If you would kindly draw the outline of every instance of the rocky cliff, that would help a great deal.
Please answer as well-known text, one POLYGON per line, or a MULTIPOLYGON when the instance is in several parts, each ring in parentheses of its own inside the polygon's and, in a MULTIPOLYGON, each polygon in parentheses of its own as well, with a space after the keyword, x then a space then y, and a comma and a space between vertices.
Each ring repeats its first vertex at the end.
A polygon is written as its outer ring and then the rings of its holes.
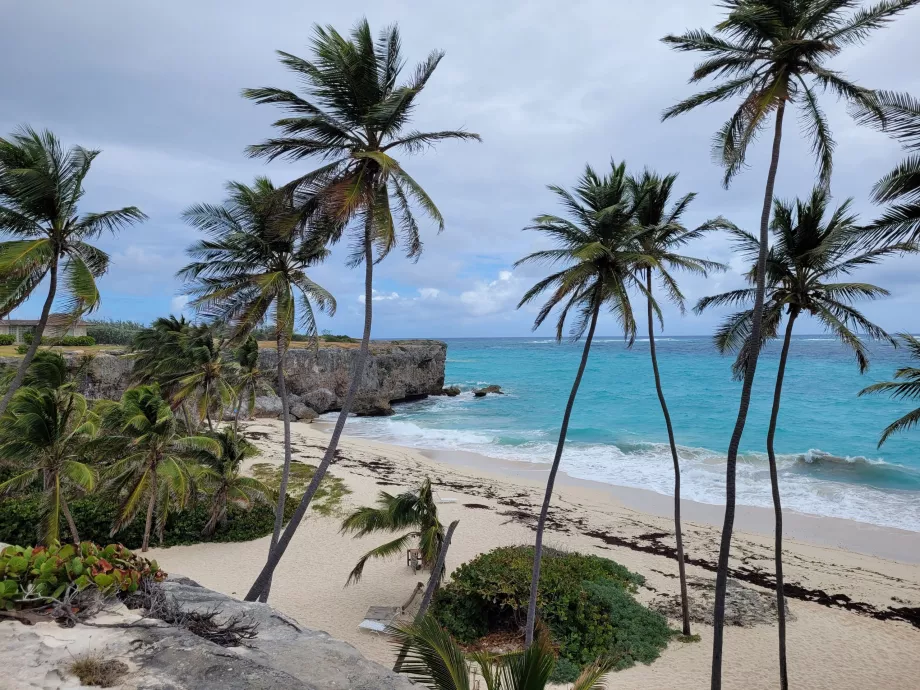
POLYGON ((416 687, 404 677, 364 658, 355 648, 322 632, 310 630, 266 605, 239 601, 202 587, 189 580, 180 578, 163 583, 168 595, 185 611, 217 611, 221 621, 238 615, 258 625, 258 635, 241 647, 224 647, 194 635, 190 631, 150 619, 139 620, 133 613, 118 609, 91 622, 95 627, 83 624, 68 629, 49 622, 27 626, 17 621, 0 621, 0 665, 3 675, 0 687, 60 690, 83 687, 68 669, 76 658, 89 653, 107 659, 116 659, 124 665, 124 674, 114 687, 137 690, 266 690, 278 688, 293 690, 409 690, 416 687))
MULTIPOLYGON (((432 340, 373 341, 358 393, 355 412, 370 414, 387 414, 390 403, 419 398, 440 393, 443 387, 447 346, 444 342, 432 340)), ((349 347, 327 344, 316 350, 306 348, 289 350, 285 361, 286 383, 293 398, 292 411, 298 418, 311 418, 311 412, 320 413, 340 409, 348 388, 358 351, 356 346, 349 347)), ((88 363, 82 362, 86 372, 82 379, 81 392, 89 398, 118 399, 131 382, 132 360, 121 355, 98 353, 88 363)), ((259 354, 259 367, 263 374, 263 385, 257 410, 260 416, 277 416, 280 412, 280 402, 275 394, 276 382, 277 353, 275 349, 262 349, 259 354)), ((67 354, 67 359, 74 368, 81 364, 82 354, 67 354)), ((0 363, 18 364, 19 358, 0 358, 0 363)))

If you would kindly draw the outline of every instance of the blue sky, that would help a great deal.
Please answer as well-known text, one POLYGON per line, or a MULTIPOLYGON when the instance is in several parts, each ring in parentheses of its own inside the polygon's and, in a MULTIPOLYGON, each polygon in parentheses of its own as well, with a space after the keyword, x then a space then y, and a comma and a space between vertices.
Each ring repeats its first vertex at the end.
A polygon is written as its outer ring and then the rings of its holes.
MULTIPOLYGON (((240 88, 267 85, 297 88, 295 80, 276 62, 275 48, 305 56, 312 23, 331 24, 345 32, 364 14, 375 30, 398 21, 410 67, 437 47, 448 53, 420 99, 415 124, 421 129, 465 128, 482 134, 483 143, 450 143, 402 162, 438 203, 448 223, 444 234, 425 224, 426 253, 414 265, 395 252, 377 270, 374 335, 380 337, 516 336, 529 333, 534 311, 514 309, 522 293, 540 277, 540 269, 512 270, 514 260, 543 245, 536 235, 520 231, 535 215, 559 210, 545 184, 572 185, 586 163, 603 168, 612 157, 632 167, 680 173, 678 191, 699 193, 685 220, 690 225, 721 214, 750 230, 757 226, 769 147, 762 141, 750 158, 750 166, 727 192, 719 184, 721 172, 709 159, 710 139, 731 108, 705 110, 662 124, 660 111, 692 90, 686 83, 695 58, 670 52, 658 39, 667 33, 714 25, 720 14, 712 2, 653 0, 642 3, 580 2, 563 5, 545 0, 503 3, 476 0, 457 5, 386 0, 321 4, 289 0, 128 3, 112 0, 87 0, 77 3, 34 0, 8 4, 3 15, 11 29, 0 47, 0 133, 24 124, 52 129, 67 143, 103 149, 87 180, 84 211, 136 205, 151 217, 145 224, 98 243, 112 255, 112 271, 100 281, 104 301, 98 316, 146 321, 184 307, 175 275, 195 234, 178 216, 191 203, 221 201, 224 181, 267 174, 280 184, 306 170, 311 163, 267 165, 244 157, 243 148, 268 136, 279 111, 241 99, 240 88), (41 27, 40 50, 30 27, 41 27)), ((856 127, 831 95, 823 99, 838 144, 833 187, 836 203, 850 196, 866 220, 878 212, 867 200, 873 183, 903 156, 898 146, 878 133, 856 127)), ((832 66, 867 86, 919 93, 920 11, 915 10, 862 46, 847 49, 832 66)), ((863 308, 887 330, 920 330, 920 257, 891 260, 858 276, 891 289, 892 297, 863 308)), ((346 268, 344 246, 311 276, 338 297, 339 314, 320 325, 338 333, 361 334, 363 271, 346 268)), ((782 197, 807 195, 814 181, 814 165, 793 117, 788 119, 776 192, 782 197)), ((743 268, 723 236, 712 235, 693 246, 690 253, 731 264, 731 272, 707 279, 683 278, 689 300, 740 285, 743 268)), ((664 309, 668 335, 710 333, 721 314, 681 317, 674 307, 664 309)), ((37 315, 42 295, 16 310, 18 318, 37 315)), ((617 325, 607 318, 599 331, 614 335, 617 325)))

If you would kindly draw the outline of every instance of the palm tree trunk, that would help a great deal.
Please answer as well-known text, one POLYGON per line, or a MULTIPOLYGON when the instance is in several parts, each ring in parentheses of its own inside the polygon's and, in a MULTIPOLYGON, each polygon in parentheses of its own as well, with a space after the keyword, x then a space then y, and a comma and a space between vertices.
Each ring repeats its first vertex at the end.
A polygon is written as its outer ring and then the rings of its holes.
POLYGON ((27 370, 39 347, 56 294, 58 274, 58 266, 57 257, 55 257, 50 268, 50 277, 49 290, 41 314, 40 318, 33 335, 33 340, 24 357, 14 377, 0 403, 0 417, 4 414, 12 397, 23 381, 27 370))
POLYGON ((765 274, 768 243, 768 227, 780 152, 785 101, 781 101, 777 109, 772 154, 765 192, 761 218, 759 239, 760 243, 756 275, 756 290, 750 339, 738 413, 728 448, 726 463, 726 504, 717 569, 715 600, 713 619, 714 630, 711 681, 711 690, 721 690, 722 653, 724 636, 725 603, 729 561, 736 502, 736 472, 737 456, 748 413, 755 371, 760 349, 765 286, 765 274))
MULTIPOLYGON (((415 624, 420 623, 424 618, 430 605, 434 595, 438 588, 441 578, 440 573, 445 567, 446 554, 452 539, 453 534, 460 520, 454 520, 449 526, 438 553, 435 566, 432 570, 422 601, 414 619, 415 624)), ((400 650, 393 668, 394 672, 399 673, 403 664, 408 651, 408 647, 404 646, 400 650)))
POLYGON ((142 543, 142 552, 148 551, 154 511, 156 500, 156 467, 155 464, 151 471, 152 478, 150 488, 150 496, 146 516, 145 528, 142 543))
POLYGON ((651 269, 647 269, 646 275, 647 297, 647 312, 650 355, 652 363, 657 394, 665 421, 674 470, 674 516, 676 547, 676 554, 679 572, 682 618, 682 635, 691 635, 689 607, 682 536, 681 515, 681 482, 679 461, 673 428, 669 412, 663 392, 658 365, 653 320, 652 291, 653 287, 651 269))
POLYGON ((565 410, 553 462, 547 482, 545 494, 537 526, 535 543, 534 560, 525 632, 525 644, 528 649, 533 640, 536 617, 536 605, 543 547, 543 534, 556 476, 560 464, 570 418, 577 393, 587 362, 600 310, 599 302, 594 307, 581 359, 565 410))
POLYGON ((774 446, 774 441, 780 405, 786 363, 790 347, 793 326, 798 314, 795 310, 790 312, 779 362, 772 409, 767 438, 767 445, 772 492, 775 516, 775 553, 776 591, 778 618, 778 635, 781 690, 788 690, 788 682, 786 656, 786 620, 782 558, 782 532, 783 528, 782 511, 774 446))
MULTIPOLYGON (((291 434, 289 414, 289 405, 284 372, 284 360, 286 356, 287 346, 284 335, 279 325, 276 337, 278 358, 277 371, 279 395, 281 399, 284 436, 284 461, 279 489, 279 494, 276 506, 274 527, 269 550, 269 555, 275 547, 281 534, 283 523, 286 495, 292 458, 291 443, 291 434)), ((271 586, 270 578, 259 596, 259 602, 267 602, 271 586)))
POLYGON ((373 282, 373 237, 372 214, 368 212, 365 222, 364 253, 365 271, 365 318, 363 335, 351 382, 324 455, 288 525, 281 536, 275 548, 270 552, 267 562, 245 597, 245 601, 254 601, 270 582, 274 571, 281 559, 306 512, 334 456, 357 391, 361 383, 369 350, 372 320, 373 282))
POLYGON ((70 530, 73 543, 76 545, 80 545, 80 540, 76 525, 69 509, 66 499, 62 496, 60 497, 61 509, 67 522, 69 530, 70 530))

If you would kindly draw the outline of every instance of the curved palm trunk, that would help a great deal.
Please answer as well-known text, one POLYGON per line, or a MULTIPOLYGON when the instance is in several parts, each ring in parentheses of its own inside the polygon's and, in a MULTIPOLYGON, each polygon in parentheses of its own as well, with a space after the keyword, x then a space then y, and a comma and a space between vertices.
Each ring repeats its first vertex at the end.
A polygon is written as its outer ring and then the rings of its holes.
POLYGON ((555 480, 561 460, 571 414, 577 393, 587 362, 600 310, 600 303, 594 308, 581 359, 565 410, 553 462, 547 482, 545 494, 537 526, 535 544, 534 561, 525 632, 525 644, 528 649, 533 641, 536 616, 536 607, 543 546, 543 535, 555 480))
POLYGON ((768 227, 780 152, 785 101, 781 101, 777 109, 772 154, 765 192, 759 233, 760 249, 757 262, 755 299, 748 357, 736 421, 727 451, 726 470, 726 504, 717 569, 715 600, 713 619, 714 630, 711 681, 711 690, 720 690, 724 628, 725 604, 729 561, 736 502, 736 473, 737 455, 747 416, 760 345, 764 299, 766 259, 768 246, 768 227))
POLYGON ((71 535, 72 540, 75 545, 80 545, 80 540, 76 525, 69 509, 66 499, 62 495, 60 498, 61 510, 63 513, 67 522, 71 535))
POLYGON ((779 363, 770 422, 767 437, 767 445, 772 492, 775 516, 775 553, 776 591, 778 618, 778 635, 781 690, 788 690, 786 654, 786 620, 782 558, 782 532, 783 526, 782 511, 774 446, 774 441, 780 405, 786 363, 790 347, 793 326, 798 313, 793 311, 789 316, 779 363))
POLYGON ((4 414, 15 392, 21 385, 27 370, 39 347, 56 294, 58 274, 57 258, 55 258, 50 269, 50 280, 48 294, 44 303, 40 318, 33 335, 33 340, 23 359, 15 376, 0 403, 0 417, 4 414))
POLYGON ((356 394, 361 382, 368 354, 372 320, 372 289, 373 265, 372 217, 368 214, 365 224, 364 251, 365 271, 365 318, 363 335, 351 382, 324 455, 287 527, 270 553, 265 565, 245 597, 245 601, 254 601, 268 585, 275 570, 305 514, 334 456, 356 394))
POLYGON ((674 470, 674 515, 676 546, 676 554, 679 572, 682 618, 682 634, 691 635, 689 606, 682 535, 681 516, 681 488, 680 467, 673 428, 669 412, 663 392, 658 365, 654 333, 652 297, 652 269, 647 269, 646 275, 647 297, 647 311, 650 352, 657 394, 665 421, 674 470))
MULTIPOLYGON (((269 555, 277 544, 283 526, 284 510, 292 456, 291 445, 291 435, 288 397, 284 372, 284 362, 287 350, 287 345, 283 334, 279 327, 276 341, 278 357, 277 371, 279 395, 282 403, 282 414, 284 434, 284 461, 279 489, 279 494, 276 506, 274 527, 269 549, 269 555)), ((258 599, 262 603, 267 601, 271 586, 270 577, 258 599)))

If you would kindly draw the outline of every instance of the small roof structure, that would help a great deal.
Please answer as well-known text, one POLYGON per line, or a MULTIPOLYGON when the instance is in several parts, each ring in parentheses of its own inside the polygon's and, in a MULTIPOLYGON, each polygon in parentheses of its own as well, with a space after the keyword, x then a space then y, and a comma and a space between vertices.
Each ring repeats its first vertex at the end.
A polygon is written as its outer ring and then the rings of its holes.
MULTIPOLYGON (((53 313, 48 315, 47 326, 85 326, 89 324, 81 319, 77 320, 71 314, 53 313)), ((37 326, 40 319, 0 319, 0 325, 7 326, 37 326)))

